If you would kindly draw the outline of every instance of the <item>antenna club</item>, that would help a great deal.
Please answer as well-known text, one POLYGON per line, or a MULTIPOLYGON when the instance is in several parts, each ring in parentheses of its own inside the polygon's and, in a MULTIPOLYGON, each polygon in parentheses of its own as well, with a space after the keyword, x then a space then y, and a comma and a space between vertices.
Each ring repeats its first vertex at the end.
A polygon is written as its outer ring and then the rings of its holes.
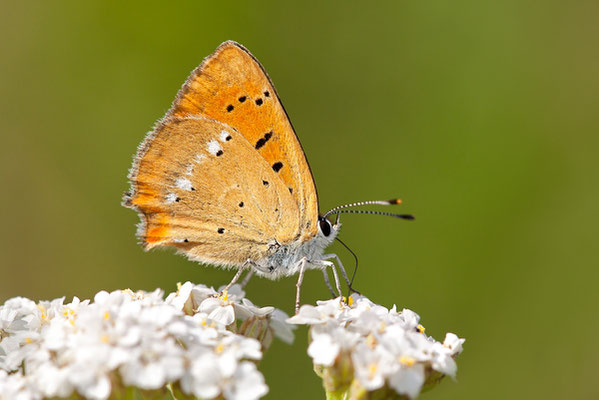
POLYGON ((387 202, 391 205, 398 205, 402 204, 402 200, 398 198, 394 199, 392 199, 387 202))

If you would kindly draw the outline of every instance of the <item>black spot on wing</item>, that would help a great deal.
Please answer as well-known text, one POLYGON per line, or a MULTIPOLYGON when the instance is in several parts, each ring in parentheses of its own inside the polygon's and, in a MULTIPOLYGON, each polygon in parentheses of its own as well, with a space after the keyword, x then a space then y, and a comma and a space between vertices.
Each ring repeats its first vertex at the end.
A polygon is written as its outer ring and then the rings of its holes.
POLYGON ((263 104, 263 100, 260 98, 259 98, 255 100, 256 105, 261 106, 263 104))
POLYGON ((283 163, 281 162, 277 162, 273 164, 272 168, 275 172, 279 172, 283 166, 283 163))
POLYGON ((223 152, 222 150, 218 150, 216 153, 216 156, 220 156, 224 153, 223 152))
POLYGON ((245 102, 247 98, 246 96, 242 96, 238 98, 238 101, 241 103, 245 102))
POLYGON ((216 231, 220 234, 224 234, 225 230, 224 228, 220 228, 216 231))
POLYGON ((266 132, 263 138, 259 139, 256 143, 255 148, 258 149, 259 149, 265 145, 272 136, 273 134, 273 132, 271 131, 267 133, 266 132))
POLYGON ((229 112, 233 111, 234 107, 232 104, 229 104, 226 108, 227 112, 229 112))

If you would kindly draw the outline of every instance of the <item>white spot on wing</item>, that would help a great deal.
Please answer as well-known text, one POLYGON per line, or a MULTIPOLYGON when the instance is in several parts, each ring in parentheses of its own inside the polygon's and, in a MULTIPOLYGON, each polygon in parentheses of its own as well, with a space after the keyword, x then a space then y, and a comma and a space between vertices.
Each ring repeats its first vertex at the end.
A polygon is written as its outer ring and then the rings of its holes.
POLYGON ((223 150, 219 143, 215 140, 210 140, 212 141, 208 142, 208 152, 214 155, 218 154, 216 153, 223 150))
POLYGON ((174 238, 173 241, 175 243, 183 243, 184 241, 184 239, 178 238, 174 238))
POLYGON ((177 196, 176 194, 171 192, 172 193, 168 193, 165 198, 165 203, 167 204, 171 204, 175 202, 177 198, 177 196))
POLYGON ((186 178, 178 178, 175 183, 178 188, 189 191, 192 189, 192 184, 190 180, 186 178))
POLYGON ((220 140, 223 142, 225 142, 227 137, 231 135, 225 130, 222 130, 220 133, 220 140))
POLYGON ((195 161, 196 163, 200 163, 205 159, 205 155, 201 154, 197 154, 195 157, 195 161))
POLYGON ((193 164, 189 164, 186 169, 186 175, 192 175, 194 166, 193 164))

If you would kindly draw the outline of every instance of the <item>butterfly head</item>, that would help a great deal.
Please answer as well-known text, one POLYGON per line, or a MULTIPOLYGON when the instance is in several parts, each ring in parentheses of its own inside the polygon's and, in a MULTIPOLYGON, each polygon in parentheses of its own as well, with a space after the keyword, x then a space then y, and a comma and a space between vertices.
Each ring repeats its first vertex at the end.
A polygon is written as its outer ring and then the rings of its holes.
POLYGON ((330 238, 331 242, 337 235, 338 231, 340 227, 340 223, 338 219, 334 224, 329 221, 327 217, 323 216, 319 216, 318 220, 319 224, 318 223, 319 229, 319 234, 326 238, 330 238))

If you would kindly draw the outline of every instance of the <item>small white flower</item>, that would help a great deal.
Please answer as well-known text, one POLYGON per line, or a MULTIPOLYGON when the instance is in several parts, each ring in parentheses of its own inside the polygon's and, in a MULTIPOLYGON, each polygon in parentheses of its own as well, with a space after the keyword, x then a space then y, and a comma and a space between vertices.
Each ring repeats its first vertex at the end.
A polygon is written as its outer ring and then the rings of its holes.
POLYGON ((210 297, 215 297, 219 294, 214 288, 201 284, 193 286, 190 297, 191 296, 194 307, 194 311, 202 302, 202 301, 210 297))
POLYGON ((285 312, 279 309, 275 309, 270 316, 270 326, 273 330, 274 334, 281 340, 288 344, 292 344, 294 340, 294 331, 297 327, 295 325, 291 325, 286 321, 290 318, 285 312))
POLYGON ((264 378, 253 363, 245 361, 239 365, 228 385, 226 385, 223 391, 226 399, 237 400, 253 400, 258 399, 268 393, 268 388, 264 382, 264 378))
POLYGON ((192 360, 191 367, 187 369, 185 374, 181 380, 181 385, 183 392, 193 395, 200 398, 211 399, 217 397, 220 393, 220 388, 218 384, 221 378, 220 370, 216 367, 218 364, 218 355, 207 352, 192 360))
POLYGON ((402 328, 408 331, 416 330, 419 324, 420 319, 419 315, 412 311, 408 309, 403 309, 401 313, 397 314, 397 321, 402 328))
POLYGON ((233 323, 236 319, 243 320, 257 312, 262 313, 270 311, 271 309, 262 310, 256 307, 250 302, 248 303, 254 308, 251 311, 242 301, 245 293, 239 285, 234 285, 226 292, 222 286, 221 292, 217 292, 210 288, 196 286, 192 291, 193 303, 199 305, 196 312, 206 313, 210 319, 227 326, 233 323))
POLYGON ((317 334, 313 335, 313 339, 308 348, 308 354, 313 358, 313 362, 318 365, 329 366, 333 365, 334 362, 339 353, 340 348, 339 344, 335 343, 329 334, 324 333, 322 334, 317 334))
POLYGON ((213 320, 225 326, 232 324, 235 320, 235 312, 232 303, 224 297, 220 297, 208 298, 203 301, 198 308, 198 312, 207 314, 209 319, 213 320))
POLYGON ((244 314, 238 313, 237 316, 239 319, 244 320, 252 316, 265 317, 273 313, 275 308, 271 306, 263 307, 258 307, 253 304, 249 299, 243 298, 240 303, 244 306, 243 310, 248 312, 244 314))
POLYGON ((118 369, 121 375, 125 384, 138 387, 144 389, 157 389, 169 382, 175 381, 182 376, 184 369, 184 364, 183 349, 175 342, 174 338, 167 337, 162 339, 151 334, 152 337, 145 338, 140 346, 135 347, 129 350, 129 359, 118 369))
POLYGON ((362 386, 369 391, 372 391, 381 388, 385 383, 385 378, 398 367, 394 364, 394 359, 389 353, 385 351, 379 346, 372 346, 365 343, 361 343, 356 346, 351 355, 356 375, 362 386))
POLYGON ((31 331, 17 331, 17 332, 3 339, 0 343, 0 350, 6 355, 0 357, 0 366, 7 371, 14 371, 19 367, 28 356, 38 353, 40 336, 39 332, 31 331))
POLYGON ((0 306, 0 330, 5 331, 11 331, 20 330, 25 328, 25 324, 22 320, 17 318, 19 310, 14 308, 4 306, 0 306), (14 326, 15 322, 19 326, 14 326))
POLYGON ((447 348, 451 351, 451 355, 456 355, 461 353, 463 349, 463 347, 462 346, 466 339, 460 338, 456 335, 452 333, 447 333, 443 343, 443 346, 447 348))
POLYGON ((451 377, 454 379, 457 371, 457 366, 455 361, 452 356, 451 350, 446 347, 439 342, 435 342, 432 346, 431 351, 432 358, 431 363, 433 369, 451 377))
POLYGON ((287 320, 288 323, 293 324, 310 324, 308 325, 323 323, 325 322, 322 319, 322 315, 318 308, 310 305, 302 305, 298 313, 287 320))
POLYGON ((193 305, 191 301, 191 293, 194 287, 191 282, 188 281, 183 284, 179 284, 177 292, 169 294, 165 301, 166 304, 172 305, 175 309, 180 310, 188 314, 192 314, 194 309, 193 305))
POLYGON ((397 393, 406 395, 411 398, 417 397, 425 380, 424 366, 421 364, 415 364, 411 366, 402 366, 394 373, 389 378, 389 384, 397 393))
POLYGON ((268 390, 265 384, 262 376, 256 369, 255 364, 247 361, 243 361, 232 368, 232 365, 218 354, 214 353, 204 353, 192 361, 192 365, 186 372, 181 381, 182 390, 186 393, 190 393, 199 398, 211 399, 223 394, 226 399, 241 400, 250 400, 257 399, 267 393, 268 390))
POLYGON ((295 324, 306 324, 310 325, 323 324, 330 320, 336 320, 345 310, 345 305, 342 303, 340 298, 323 301, 318 301, 316 307, 309 305, 302 305, 298 313, 287 320, 288 323, 295 324))

